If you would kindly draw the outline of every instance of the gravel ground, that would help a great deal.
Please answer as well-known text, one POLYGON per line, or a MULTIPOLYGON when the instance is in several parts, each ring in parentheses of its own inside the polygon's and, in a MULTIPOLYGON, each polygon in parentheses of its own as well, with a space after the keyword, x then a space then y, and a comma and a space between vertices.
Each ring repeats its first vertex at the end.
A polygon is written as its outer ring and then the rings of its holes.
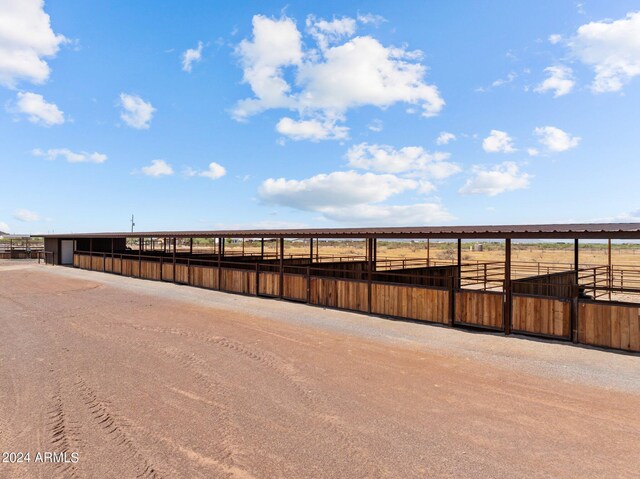
POLYGON ((636 477, 640 466, 640 357, 548 341, 470 332, 192 288, 28 262, 0 261, 0 327, 4 337, 0 351, 0 449, 4 452, 30 452, 32 462, 19 464, 0 463, 0 477, 271 477, 505 477, 636 477), (78 453, 78 462, 35 462, 37 452, 78 453))

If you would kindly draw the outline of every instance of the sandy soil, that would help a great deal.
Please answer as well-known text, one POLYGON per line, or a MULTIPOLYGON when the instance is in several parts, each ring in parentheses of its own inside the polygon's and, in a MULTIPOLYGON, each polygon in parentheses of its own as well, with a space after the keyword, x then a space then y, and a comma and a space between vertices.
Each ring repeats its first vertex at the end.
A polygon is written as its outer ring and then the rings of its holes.
POLYGON ((90 477, 99 478, 157 477, 322 478, 421 477, 528 477, 636 477, 640 466, 640 357, 580 347, 394 321, 276 301, 239 296, 74 269, 0 261, 0 450, 31 453, 31 464, 0 464, 0 478, 90 477), (78 463, 54 464, 32 462, 37 452, 78 452, 78 463))

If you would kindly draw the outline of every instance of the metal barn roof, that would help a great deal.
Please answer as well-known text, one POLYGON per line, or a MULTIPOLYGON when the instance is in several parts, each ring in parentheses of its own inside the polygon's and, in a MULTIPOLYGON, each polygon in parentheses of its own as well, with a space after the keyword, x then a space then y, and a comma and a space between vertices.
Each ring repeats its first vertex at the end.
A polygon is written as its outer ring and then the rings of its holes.
POLYGON ((405 238, 409 239, 426 238, 455 239, 459 238, 480 239, 502 239, 506 238, 539 239, 572 239, 576 238, 589 239, 640 239, 640 223, 583 223, 577 224, 498 225, 470 226, 433 226, 358 228, 260 229, 234 230, 122 232, 75 233, 61 234, 42 234, 46 238, 65 238, 69 239, 92 238, 129 238, 148 237, 205 238, 209 237, 240 238, 323 238, 333 239, 342 238, 405 238))

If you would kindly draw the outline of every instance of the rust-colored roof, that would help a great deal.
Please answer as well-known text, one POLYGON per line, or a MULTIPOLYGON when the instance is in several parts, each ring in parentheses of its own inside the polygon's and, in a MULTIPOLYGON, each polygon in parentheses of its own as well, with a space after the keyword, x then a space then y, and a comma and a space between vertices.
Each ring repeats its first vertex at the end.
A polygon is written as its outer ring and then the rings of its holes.
POLYGON ((55 234, 42 234, 46 238, 124 238, 153 237, 202 238, 207 237, 260 238, 365 238, 369 237, 384 238, 404 238, 408 239, 429 238, 449 239, 456 238, 498 239, 511 238, 536 239, 571 239, 575 238, 588 239, 640 239, 640 223, 587 223, 583 224, 498 225, 472 226, 425 226, 403 227, 359 228, 287 229, 225 230, 200 231, 112 232, 55 234))

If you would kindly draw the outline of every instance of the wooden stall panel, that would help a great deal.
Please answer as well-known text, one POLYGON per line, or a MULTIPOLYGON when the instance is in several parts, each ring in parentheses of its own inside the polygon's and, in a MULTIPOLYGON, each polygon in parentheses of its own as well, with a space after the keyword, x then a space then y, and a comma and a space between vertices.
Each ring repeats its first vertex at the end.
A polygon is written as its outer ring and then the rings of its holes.
POLYGON ((374 283, 372 287, 372 312, 376 314, 441 323, 447 324, 450 316, 450 294, 449 290, 374 283))
POLYGON ((78 255, 78 267, 82 269, 91 269, 91 257, 87 255, 78 255))
POLYGON ((121 263, 121 259, 119 258, 113 258, 112 262, 113 272, 119 274, 121 273, 122 264, 121 263))
POLYGON ((81 256, 77 254, 74 254, 73 259, 73 266, 76 267, 80 267, 80 264, 81 256))
POLYGON ((256 271, 237 270, 225 269, 223 267, 221 278, 221 290, 231 292, 254 295, 256 294, 256 271))
POLYGON ((478 291, 457 291, 455 294, 455 321, 485 327, 502 329, 503 325, 503 294, 478 291))
POLYGON ((141 272, 140 277, 142 278, 154 280, 160 280, 160 263, 156 262, 146 261, 142 261, 141 266, 141 272))
POLYGON ((368 283, 364 282, 319 278, 311 278, 311 303, 335 308, 360 311, 368 311, 368 283))
POLYGON ((131 259, 122 259, 122 275, 128 276, 139 277, 139 261, 131 259))
POLYGON ((218 289, 218 269, 214 267, 191 266, 190 280, 190 284, 196 286, 211 289, 218 289))
POLYGON ((302 301, 306 302, 308 296, 307 291, 308 279, 306 275, 284 274, 283 281, 283 297, 289 299, 302 301))
POLYGON ((95 271, 103 271, 104 262, 104 258, 101 256, 92 256, 91 261, 91 269, 95 271))
POLYGON ((636 305, 622 305, 613 303, 579 302, 579 311, 578 334, 580 343, 632 351, 640 352, 640 307, 636 305))
POLYGON ((259 293, 260 295, 276 297, 279 296, 279 285, 280 277, 279 273, 269 272, 259 272, 259 293))
POLYGON ((176 264, 175 273, 175 282, 185 284, 189 284, 189 269, 188 265, 184 264, 176 264))
POLYGON ((571 302, 557 299, 529 296, 523 296, 513 295, 512 318, 512 328, 514 331, 525 332, 568 338, 570 334, 571 302))
POLYGON ((114 272, 113 267, 113 258, 109 257, 105 258, 105 271, 108 272, 114 272))
POLYGON ((173 263, 163 263, 162 266, 162 278, 160 278, 164 281, 173 282, 173 263))

